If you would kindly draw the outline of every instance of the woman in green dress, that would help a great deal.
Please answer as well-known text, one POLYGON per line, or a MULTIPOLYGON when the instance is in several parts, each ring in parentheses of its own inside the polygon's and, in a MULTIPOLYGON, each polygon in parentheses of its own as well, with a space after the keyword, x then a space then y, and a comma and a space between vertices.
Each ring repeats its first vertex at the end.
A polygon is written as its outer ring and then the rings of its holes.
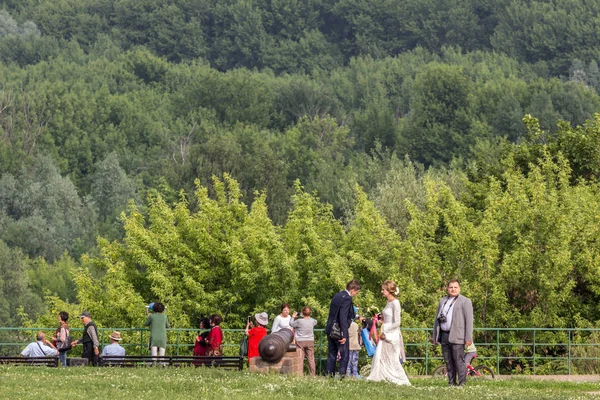
POLYGON ((164 313, 165 307, 161 302, 157 302, 152 305, 152 313, 151 315, 148 308, 146 309, 147 315, 147 319, 144 326, 150 326, 150 344, 151 354, 153 357, 160 356, 164 356, 167 343, 167 336, 166 331, 170 326, 167 316, 164 313))

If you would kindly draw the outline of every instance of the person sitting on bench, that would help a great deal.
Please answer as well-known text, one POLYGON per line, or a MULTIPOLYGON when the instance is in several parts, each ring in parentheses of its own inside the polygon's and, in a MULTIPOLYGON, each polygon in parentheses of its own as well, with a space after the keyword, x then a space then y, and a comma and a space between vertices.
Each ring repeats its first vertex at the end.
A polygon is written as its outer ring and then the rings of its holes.
POLYGON ((24 357, 38 357, 57 356, 58 352, 56 348, 50 341, 46 340, 45 334, 42 332, 38 332, 36 336, 37 341, 29 344, 20 354, 24 357))
POLYGON ((119 331, 113 331, 110 336, 111 344, 104 347, 102 352, 102 356, 117 356, 121 357, 126 355, 126 351, 119 343, 122 339, 119 331))

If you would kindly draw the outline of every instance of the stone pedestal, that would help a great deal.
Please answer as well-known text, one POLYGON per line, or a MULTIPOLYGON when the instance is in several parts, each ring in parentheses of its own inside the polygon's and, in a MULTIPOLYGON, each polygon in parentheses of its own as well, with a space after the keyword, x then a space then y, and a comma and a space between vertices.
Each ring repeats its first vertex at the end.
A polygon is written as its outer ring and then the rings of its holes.
POLYGON ((298 349, 298 351, 290 352, 286 352, 285 356, 277 363, 270 363, 265 361, 260 357, 254 357, 250 359, 249 368, 250 372, 267 373, 293 374, 303 376, 304 370, 304 360, 302 351, 298 349))

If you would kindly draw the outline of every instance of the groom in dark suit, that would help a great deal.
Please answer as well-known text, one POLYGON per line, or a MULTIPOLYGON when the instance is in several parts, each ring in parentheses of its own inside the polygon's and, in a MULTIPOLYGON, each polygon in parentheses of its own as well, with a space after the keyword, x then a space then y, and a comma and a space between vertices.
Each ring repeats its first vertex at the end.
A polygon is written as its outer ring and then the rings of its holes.
POLYGON ((463 386, 466 382, 467 367, 464 361, 464 347, 472 344, 473 340, 473 310, 472 303, 470 299, 460 294, 460 282, 455 279, 449 281, 448 286, 448 296, 443 297, 439 303, 434 324, 433 341, 434 345, 441 342, 443 356, 446 363, 448 374, 449 386, 463 386))
POLYGON ((340 360, 339 373, 341 377, 345 376, 349 359, 349 354, 348 331, 351 321, 355 319, 354 307, 351 299, 360 291, 361 287, 360 283, 356 280, 351 280, 346 286, 346 290, 337 293, 330 302, 329 314, 325 330, 328 340, 328 356, 326 370, 328 376, 335 376, 336 359, 339 350, 341 358, 340 360), (334 340, 329 336, 334 322, 338 322, 342 332, 343 338, 340 340, 334 340))

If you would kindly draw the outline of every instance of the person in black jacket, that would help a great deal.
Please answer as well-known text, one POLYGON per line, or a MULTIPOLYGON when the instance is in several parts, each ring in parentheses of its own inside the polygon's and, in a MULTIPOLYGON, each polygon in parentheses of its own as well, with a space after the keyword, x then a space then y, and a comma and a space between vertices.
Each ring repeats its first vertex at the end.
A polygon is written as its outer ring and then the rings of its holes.
POLYGON ((97 366, 99 358, 99 343, 97 329, 95 324, 92 320, 89 312, 84 311, 79 317, 84 325, 84 330, 82 338, 72 342, 72 347, 82 342, 83 346, 83 352, 82 357, 88 359, 90 365, 97 366))
POLYGON ((344 377, 346 373, 349 357, 348 331, 351 321, 355 319, 354 307, 351 299, 360 291, 361 287, 360 283, 356 280, 351 280, 346 286, 346 290, 337 293, 330 302, 329 314, 325 330, 328 340, 328 356, 326 370, 327 375, 333 377, 335 374, 336 360, 338 352, 340 353, 340 360, 339 371, 340 377, 344 377), (339 325, 343 336, 341 340, 335 340, 330 337, 332 326, 336 321, 339 325))

